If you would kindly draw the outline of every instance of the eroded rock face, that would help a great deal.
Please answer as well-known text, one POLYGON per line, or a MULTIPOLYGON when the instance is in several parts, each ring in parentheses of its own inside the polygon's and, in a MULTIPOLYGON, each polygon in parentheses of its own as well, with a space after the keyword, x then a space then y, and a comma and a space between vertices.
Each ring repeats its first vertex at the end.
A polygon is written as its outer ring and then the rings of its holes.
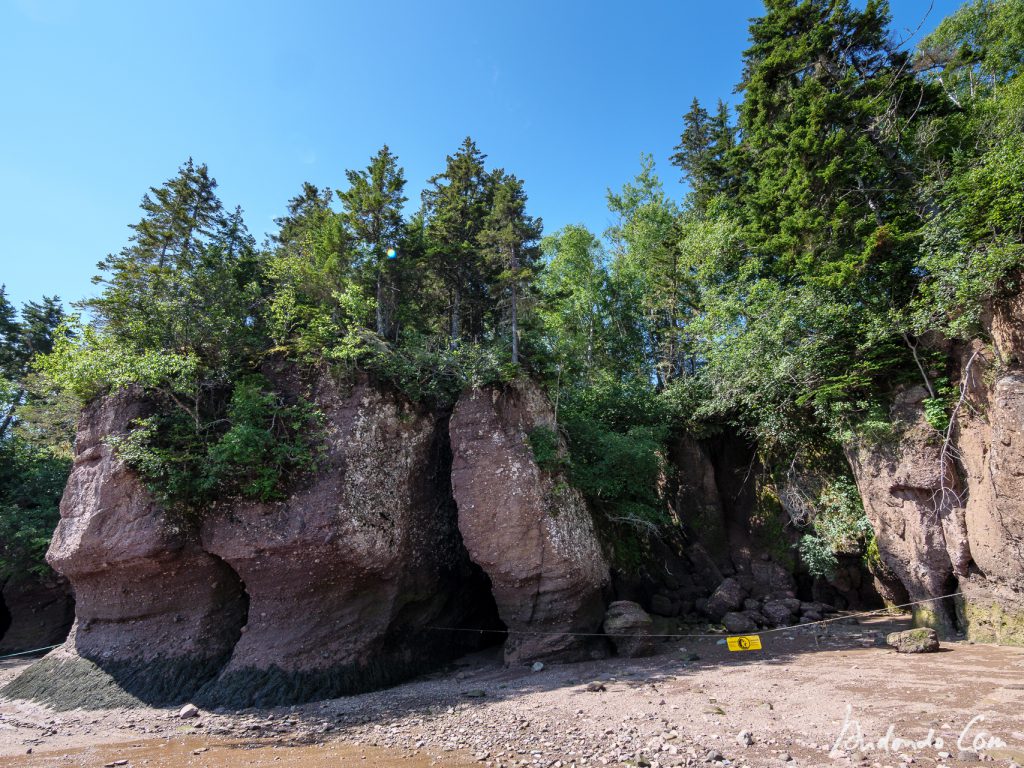
MULTIPOLYGON (((693 570, 693 582, 703 589, 703 599, 693 601, 699 612, 717 622, 728 612, 740 610, 745 598, 768 599, 795 597, 797 589, 792 552, 796 538, 785 509, 759 461, 754 446, 740 435, 727 432, 702 441, 685 435, 672 440, 668 457, 672 465, 675 485, 672 495, 672 506, 690 543, 685 552, 693 570)), ((753 613, 759 623, 769 623, 768 617, 753 613)))
POLYGON ((849 445, 847 454, 868 517, 874 529, 881 557, 885 564, 903 583, 912 601, 926 601, 914 607, 915 621, 919 626, 930 626, 947 637, 955 629, 948 605, 937 598, 955 592, 954 571, 965 567, 962 528, 962 490, 952 452, 944 450, 941 435, 926 422, 922 402, 928 395, 924 387, 915 387, 899 393, 895 400, 891 415, 900 433, 892 443, 849 445))
MULTIPOLYGON (((312 397, 325 415, 325 454, 316 472, 298 483, 290 498, 279 503, 225 502, 205 512, 201 529, 169 516, 110 447, 147 408, 139 392, 125 391, 95 404, 82 413, 75 464, 61 504, 62 517, 47 558, 72 583, 77 597, 77 621, 65 645, 12 683, 7 695, 46 699, 59 706, 126 706, 125 692, 154 704, 193 698, 209 705, 275 705, 349 693, 392 683, 477 646, 477 634, 444 632, 434 627, 499 626, 483 573, 471 563, 459 538, 450 486, 450 453, 446 416, 414 405, 391 388, 364 379, 343 392, 327 377, 313 384, 312 397)), ((278 370, 282 391, 303 385, 291 371, 278 370)))
POLYGON ((604 611, 602 592, 609 579, 608 567, 597 538, 592 519, 582 495, 560 477, 541 470, 534 459, 528 436, 536 428, 555 428, 551 404, 533 383, 521 382, 503 387, 490 387, 469 391, 460 399, 451 418, 452 488, 458 507, 459 528, 471 559, 489 576, 500 617, 510 632, 504 652, 508 663, 544 658, 583 658, 601 650, 592 639, 556 634, 563 632, 599 633, 604 611))
POLYGON ((0 655, 47 647, 64 641, 67 637, 74 618, 74 602, 68 581, 58 578, 33 577, 23 579, 12 579, 2 586, 2 610, 6 618, 0 631, 0 655))
MULTIPOLYGON (((963 616, 969 636, 976 641, 1024 645, 1024 373, 1014 367, 1002 368, 994 358, 999 349, 987 349, 977 343, 962 353, 962 370, 969 398, 960 414, 959 451, 967 487, 964 545, 973 560, 960 576, 961 589, 964 593, 963 616)), ((1003 339, 1003 357, 1010 357, 1014 347, 1008 341, 1019 339, 1006 319, 995 324, 1003 333, 993 335, 997 342, 1003 339)))
POLYGON ((76 629, 67 640, 63 657, 81 657, 108 671, 123 688, 155 702, 188 696, 215 673, 232 649, 244 620, 246 600, 238 577, 223 561, 202 550, 192 534, 161 511, 140 481, 115 454, 109 439, 126 432, 131 421, 145 413, 146 405, 137 392, 126 391, 93 404, 80 417, 74 464, 61 504, 61 517, 46 558, 50 565, 72 583, 76 597, 76 629))
MULTIPOLYGON (((948 435, 930 428, 924 420, 923 388, 910 389, 897 397, 892 414, 903 426, 896 444, 881 448, 860 447, 848 452, 883 559, 914 601, 959 590, 957 609, 959 623, 973 640, 1024 645, 1024 364, 1024 295, 989 306, 983 317, 989 343, 978 341, 959 347, 944 347, 957 363, 962 395, 951 410, 955 422, 948 435)), ((943 607, 928 604, 917 622, 946 632, 953 622, 943 607)))
POLYGON ((449 492, 447 431, 444 418, 415 405, 389 388, 363 380, 343 394, 329 381, 320 382, 314 398, 326 417, 326 460, 317 475, 285 501, 272 504, 240 503, 211 516, 202 528, 202 546, 228 563, 244 581, 250 600, 248 621, 226 667, 210 687, 209 698, 246 706, 339 695, 398 681, 456 653, 467 636, 424 629, 427 625, 452 626, 489 599, 481 578, 475 579, 458 537, 454 506, 449 492))

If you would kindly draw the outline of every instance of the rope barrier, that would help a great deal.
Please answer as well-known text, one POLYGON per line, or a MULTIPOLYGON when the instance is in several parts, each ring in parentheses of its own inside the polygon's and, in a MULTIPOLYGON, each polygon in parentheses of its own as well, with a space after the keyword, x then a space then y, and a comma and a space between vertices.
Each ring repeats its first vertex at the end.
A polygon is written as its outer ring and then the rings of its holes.
POLYGON ((0 656, 0 660, 38 653, 51 650, 58 647, 63 644, 57 644, 46 647, 14 653, 6 655, 0 656))
MULTIPOLYGON (((876 615, 921 604, 962 596, 960 591, 946 595, 909 602, 904 604, 850 614, 799 624, 756 631, 748 634, 764 635, 773 633, 798 631, 811 627, 857 618, 876 615)), ((533 636, 569 637, 606 637, 608 633, 594 632, 551 632, 528 630, 505 630, 476 628, 428 626, 424 629, 443 631, 487 633, 533 636)), ((720 633, 656 634, 613 635, 620 638, 637 637, 684 639, 721 639, 730 633, 722 632, 720 633)))
MULTIPOLYGON (((753 634, 763 635, 781 632, 799 631, 810 627, 823 625, 855 618, 872 616, 925 603, 962 596, 962 591, 910 602, 904 604, 839 616, 795 625, 772 628, 759 631, 753 634)), ((512 635, 573 637, 607 637, 607 633, 592 632, 588 633, 576 632, 551 632, 527 630, 504 630, 484 628, 448 627, 429 626, 424 629, 439 631, 489 633, 512 635)), ((729 633, 710 633, 651 634, 643 635, 616 635, 616 637, 643 637, 673 639, 721 639, 729 633)), ((49 646, 0 656, 0 660, 39 653, 60 647, 61 643, 49 646)))

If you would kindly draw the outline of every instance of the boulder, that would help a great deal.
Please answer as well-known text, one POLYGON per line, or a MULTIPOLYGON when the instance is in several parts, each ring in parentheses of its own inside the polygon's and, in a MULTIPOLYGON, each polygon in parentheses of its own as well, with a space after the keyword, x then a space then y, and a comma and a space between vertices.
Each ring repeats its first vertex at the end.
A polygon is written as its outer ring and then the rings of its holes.
POLYGON ((802 601, 794 597, 781 597, 776 600, 783 605, 793 614, 797 614, 801 611, 802 605, 802 601))
POLYGON ((886 643, 900 653, 925 653, 938 651, 940 646, 936 631, 931 628, 917 628, 909 630, 891 633, 886 637, 886 643))
POLYGON ((450 423, 452 454, 452 488, 458 507, 458 525, 471 559, 488 575, 500 617, 509 630, 524 634, 510 634, 505 647, 505 660, 510 663, 542 659, 585 659, 603 650, 592 638, 572 636, 597 632, 604 615, 602 592, 609 581, 609 571, 584 497, 557 472, 539 467, 531 449, 529 435, 540 429, 555 432, 553 407, 536 385, 526 380, 500 387, 492 386, 465 392, 456 405, 450 423))
POLYGON ((758 626, 767 626, 769 622, 765 615, 759 611, 745 610, 740 613, 745 616, 746 616, 758 626))
POLYGON ((796 590, 794 576, 785 568, 778 563, 770 560, 753 560, 750 564, 750 576, 752 583, 751 591, 755 597, 764 597, 776 593, 796 590))
POLYGON ((679 613, 679 605, 675 603, 668 596, 657 594, 651 598, 651 612, 660 616, 669 617, 677 616, 679 613))
POLYGON ((793 613, 781 600, 767 600, 762 607, 762 612, 766 619, 769 625, 775 627, 786 626, 792 623, 793 619, 793 613))
POLYGON ((625 657, 639 657, 651 655, 655 650, 654 639, 650 637, 653 623, 651 618, 639 604, 629 601, 617 601, 610 604, 605 614, 603 625, 603 630, 610 638, 618 655, 625 657))
POLYGON ((730 577, 722 581, 708 600, 705 611, 713 620, 720 621, 726 613, 741 609, 746 595, 745 591, 736 579, 730 577))
POLYGON ((728 612, 722 617, 721 622, 729 633, 737 634, 754 631, 757 627, 756 623, 748 616, 743 613, 735 612, 728 612))

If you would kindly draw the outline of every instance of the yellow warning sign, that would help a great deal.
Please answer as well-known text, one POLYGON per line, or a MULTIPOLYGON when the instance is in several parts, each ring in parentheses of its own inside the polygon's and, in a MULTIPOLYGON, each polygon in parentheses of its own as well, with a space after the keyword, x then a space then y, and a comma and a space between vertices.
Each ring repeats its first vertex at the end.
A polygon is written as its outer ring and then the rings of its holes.
POLYGON ((727 638, 727 646, 730 651, 739 651, 762 650, 761 638, 757 635, 749 635, 747 636, 735 636, 727 638))

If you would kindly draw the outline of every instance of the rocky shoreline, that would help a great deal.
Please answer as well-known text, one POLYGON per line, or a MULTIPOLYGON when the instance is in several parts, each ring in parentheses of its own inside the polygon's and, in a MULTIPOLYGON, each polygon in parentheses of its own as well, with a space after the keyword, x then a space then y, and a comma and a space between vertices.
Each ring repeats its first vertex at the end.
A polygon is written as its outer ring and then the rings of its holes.
MULTIPOLYGON (((908 620, 870 619, 863 624, 837 623, 827 629, 798 628, 772 636, 761 653, 735 654, 713 640, 662 642, 652 657, 548 664, 538 671, 527 665, 504 665, 498 648, 464 657, 444 670, 386 690, 285 708, 200 711, 197 717, 180 718, 179 709, 127 708, 59 713, 33 702, 0 701, 0 765, 44 765, 59 749, 159 738, 203 740, 202 765, 214 766, 219 745, 242 742, 253 746, 344 744, 357 749, 382 750, 400 760, 425 759, 447 765, 563 768, 589 766, 672 766, 895 765, 956 765, 987 762, 1005 765, 1024 760, 1024 739, 1018 715, 1024 703, 1024 649, 952 643, 945 653, 909 657, 879 645, 886 632, 908 626, 908 620), (920 739, 931 729, 946 736, 944 747, 907 748, 894 752, 862 751, 849 745, 830 755, 847 714, 849 704, 866 740, 878 740, 892 723, 896 733, 920 739), (1008 742, 1005 748, 963 752, 953 746, 966 725, 978 714, 985 715, 984 729, 1008 742)), ((112 747, 90 753, 115 760, 131 756, 112 747)))

